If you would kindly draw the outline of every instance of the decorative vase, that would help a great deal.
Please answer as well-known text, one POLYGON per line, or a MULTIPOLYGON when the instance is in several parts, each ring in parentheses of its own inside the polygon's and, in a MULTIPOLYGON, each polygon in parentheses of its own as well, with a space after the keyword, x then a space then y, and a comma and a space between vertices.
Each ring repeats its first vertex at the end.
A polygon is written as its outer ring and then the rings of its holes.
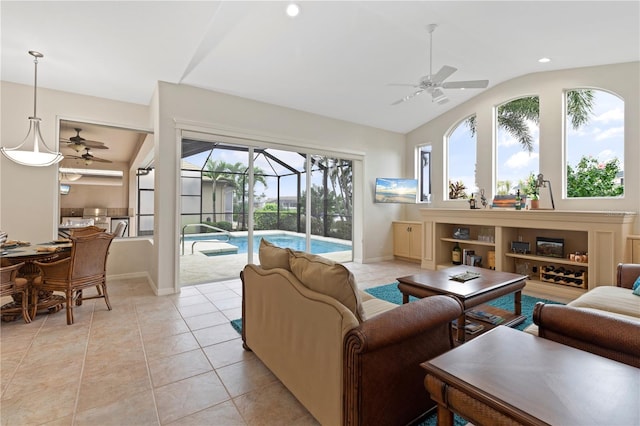
POLYGON ((538 209, 539 207, 539 200, 537 199, 531 199, 530 202, 531 203, 530 206, 531 209, 538 209))

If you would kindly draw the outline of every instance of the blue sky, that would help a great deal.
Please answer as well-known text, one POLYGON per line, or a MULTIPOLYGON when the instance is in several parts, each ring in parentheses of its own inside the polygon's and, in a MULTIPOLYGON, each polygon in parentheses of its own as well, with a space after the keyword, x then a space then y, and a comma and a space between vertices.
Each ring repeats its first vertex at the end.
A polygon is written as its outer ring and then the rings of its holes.
MULTIPOLYGON (((624 102, 613 94, 599 90, 595 90, 593 113, 588 124, 575 131, 569 121, 566 126, 568 144, 566 154, 569 165, 575 166, 582 156, 593 156, 602 163, 618 157, 622 171, 624 168, 624 102)), ((531 173, 537 174, 539 170, 539 132, 536 123, 529 123, 534 142, 533 153, 523 150, 518 141, 499 128, 497 134, 497 180, 510 180, 515 186, 519 180, 523 180, 531 173)), ((451 180, 462 180, 468 188, 476 191, 474 170, 476 151, 469 147, 470 132, 463 123, 450 136, 450 150, 449 173, 451 180)))

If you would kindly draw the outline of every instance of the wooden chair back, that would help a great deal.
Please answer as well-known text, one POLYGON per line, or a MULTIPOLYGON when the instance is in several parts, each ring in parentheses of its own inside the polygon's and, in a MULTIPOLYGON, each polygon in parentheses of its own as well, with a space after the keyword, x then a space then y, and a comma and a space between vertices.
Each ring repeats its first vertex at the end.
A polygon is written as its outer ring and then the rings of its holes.
POLYGON ((95 226, 91 225, 93 226, 89 226, 81 228, 72 229, 70 232, 70 236, 73 237, 89 235, 97 233, 105 232, 105 230, 106 229, 95 226))
POLYGON ((4 266, 0 267, 0 296, 9 296, 13 294, 16 290, 16 278, 18 270, 25 264, 23 263, 19 263, 12 265, 4 266))
POLYGON ((71 259, 69 269, 69 281, 87 280, 92 281, 100 277, 104 277, 106 273, 106 264, 109 248, 114 236, 113 234, 105 232, 100 232, 87 235, 75 236, 70 237, 73 243, 71 251, 71 259))

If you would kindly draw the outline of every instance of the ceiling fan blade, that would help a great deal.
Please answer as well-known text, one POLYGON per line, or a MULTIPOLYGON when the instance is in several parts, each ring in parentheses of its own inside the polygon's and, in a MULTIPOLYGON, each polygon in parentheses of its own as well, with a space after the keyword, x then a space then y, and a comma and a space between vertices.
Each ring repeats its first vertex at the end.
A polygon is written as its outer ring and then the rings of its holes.
POLYGON ((435 74, 431 76, 431 80, 434 84, 438 84, 442 83, 442 82, 456 71, 457 71, 457 68, 445 65, 435 74))
POLYGON ((487 80, 473 80, 471 81, 456 81, 443 83, 441 87, 445 88, 486 88, 490 82, 487 80))
POLYGON ((422 89, 420 89, 409 95, 408 95, 393 103, 390 105, 397 105, 410 99, 424 92, 424 90, 422 89))
POLYGON ((112 163, 112 161, 95 157, 92 157, 91 160, 95 162, 108 163, 112 163))
POLYGON ((420 86, 415 84, 401 83, 388 83, 387 86, 395 86, 410 87, 414 87, 416 88, 420 86))
POLYGON ((435 88, 431 93, 432 97, 432 101, 441 104, 447 103, 449 101, 445 94, 444 93, 440 88, 435 88))
POLYGON ((108 147, 103 144, 105 143, 95 141, 91 141, 87 140, 83 142, 84 145, 91 148, 92 149, 109 149, 108 147))

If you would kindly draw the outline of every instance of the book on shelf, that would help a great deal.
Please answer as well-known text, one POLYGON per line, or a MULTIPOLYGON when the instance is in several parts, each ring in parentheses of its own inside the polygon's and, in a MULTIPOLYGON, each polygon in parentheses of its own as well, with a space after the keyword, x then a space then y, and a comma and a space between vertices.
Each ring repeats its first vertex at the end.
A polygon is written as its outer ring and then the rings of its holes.
POLYGON ((496 325, 502 323, 505 319, 503 317, 483 311, 479 310, 470 310, 466 315, 475 319, 491 323, 491 324, 496 325))
MULTIPOLYGON (((485 328, 482 324, 466 319, 465 324, 465 332, 473 335, 481 331, 485 328)), ((457 320, 456 320, 452 322, 452 326, 456 331, 458 327, 457 323, 458 324, 457 320)))
POLYGON ((464 265, 468 265, 472 266, 473 265, 472 261, 471 256, 475 254, 475 251, 471 249, 463 249, 462 256, 462 260, 464 265))

